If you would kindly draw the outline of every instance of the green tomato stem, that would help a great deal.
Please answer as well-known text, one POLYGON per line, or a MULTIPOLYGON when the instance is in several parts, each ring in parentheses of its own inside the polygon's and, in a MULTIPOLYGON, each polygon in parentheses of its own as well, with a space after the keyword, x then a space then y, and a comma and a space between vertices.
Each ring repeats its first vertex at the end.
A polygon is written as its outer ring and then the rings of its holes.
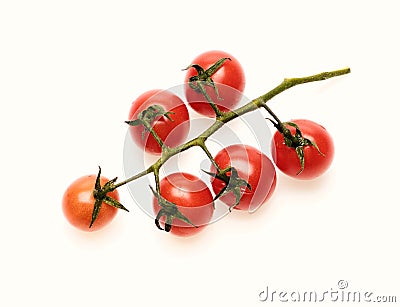
POLYGON ((203 84, 203 82, 199 81, 198 82, 198 86, 200 90, 200 91, 206 99, 207 101, 210 105, 215 113, 217 118, 220 118, 223 114, 223 113, 217 106, 213 101, 209 95, 208 94, 203 84))
POLYGON ((165 146, 162 140, 154 130, 151 126, 151 125, 147 123, 143 123, 143 124, 148 131, 149 131, 156 141, 161 148, 163 151, 163 149, 165 146))
POLYGON ((220 171, 220 167, 218 165, 210 152, 207 147, 205 143, 205 141, 206 139, 199 138, 200 144, 198 146, 202 149, 209 159, 218 172, 220 171))

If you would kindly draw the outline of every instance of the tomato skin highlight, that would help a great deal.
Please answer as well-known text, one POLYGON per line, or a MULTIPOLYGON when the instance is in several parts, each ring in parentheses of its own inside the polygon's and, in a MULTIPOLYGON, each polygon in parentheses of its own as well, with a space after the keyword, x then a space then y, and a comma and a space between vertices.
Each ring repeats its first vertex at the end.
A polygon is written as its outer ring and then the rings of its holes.
MULTIPOLYGON (((232 60, 226 60, 223 64, 211 77, 218 89, 220 100, 216 95, 214 90, 211 86, 206 86, 206 91, 214 103, 218 106, 221 111, 227 111, 232 110, 236 107, 242 96, 245 86, 245 75, 242 67, 238 60, 230 54, 226 52, 218 50, 212 50, 203 53, 196 57, 192 62, 192 64, 198 64, 205 70, 222 58, 229 58, 232 60)), ((195 68, 189 68, 185 77, 185 92, 186 98, 190 106, 198 113, 208 117, 215 117, 215 112, 209 104, 203 94, 197 92, 188 85, 190 77, 198 75, 195 68)))
MULTIPOLYGON (((195 235, 204 229, 210 222, 214 212, 213 201, 213 197, 211 192, 205 183, 200 179, 192 174, 184 173, 172 173, 163 178, 160 182, 160 193, 162 197, 176 205, 179 211, 193 223, 197 228, 190 225, 178 219, 174 219, 170 233, 171 233, 177 236, 185 237, 195 235)), ((161 207, 158 203, 156 198, 153 196, 153 208, 155 215, 160 211, 161 207)), ((165 224, 165 217, 160 218, 160 224, 164 226, 165 224)))
MULTIPOLYGON (((71 225, 82 231, 89 232, 97 231, 103 228, 113 220, 117 213, 118 209, 106 204, 103 202, 99 213, 91 228, 89 228, 92 216, 95 200, 93 196, 93 192, 97 176, 93 174, 92 175, 82 176, 71 183, 66 190, 62 199, 62 209, 66 218, 71 225)), ((119 194, 117 190, 112 191, 106 194, 119 202, 119 194)), ((110 180, 105 177, 101 176, 100 181, 101 187, 110 180)))
MULTIPOLYGON (((239 177, 247 181, 251 185, 251 190, 243 187, 242 194, 239 204, 232 208, 239 210, 246 210, 253 212, 271 198, 276 186, 276 173, 275 168, 272 162, 267 156, 257 149, 249 145, 235 144, 224 148, 215 155, 215 161, 221 169, 225 169, 231 166, 237 170, 239 177)), ((227 185, 221 179, 211 178, 212 187, 216 195, 227 185)), ((218 198, 223 202, 229 206, 234 206, 236 199, 232 191, 218 198)), ((215 167, 212 165, 209 172, 216 173, 215 167)))
MULTIPOLYGON (((189 113, 185 104, 180 98, 170 91, 158 89, 154 89, 143 93, 132 103, 128 116, 130 120, 136 119, 140 113, 152 105, 158 105, 164 108, 165 112, 174 112, 169 114, 170 120, 164 116, 157 117, 152 125, 153 129, 165 144, 170 147, 175 147, 182 144, 185 141, 190 129, 189 113)), ((153 136, 141 125, 139 126, 129 126, 130 133, 135 143, 147 152, 153 154, 161 154, 161 148, 153 136)))
MULTIPOLYGON (((298 157, 294 148, 291 148, 285 145, 283 137, 279 132, 276 131, 271 142, 271 151, 273 159, 278 169, 288 176, 298 179, 307 180, 311 180, 320 176, 328 170, 333 160, 335 151, 333 139, 326 129, 318 123, 305 119, 296 119, 291 121, 298 125, 302 133, 303 137, 315 142, 323 156, 322 156, 314 146, 304 146, 304 169, 300 174, 301 166, 298 157)), ((293 135, 295 131, 293 127, 288 126, 293 135)))

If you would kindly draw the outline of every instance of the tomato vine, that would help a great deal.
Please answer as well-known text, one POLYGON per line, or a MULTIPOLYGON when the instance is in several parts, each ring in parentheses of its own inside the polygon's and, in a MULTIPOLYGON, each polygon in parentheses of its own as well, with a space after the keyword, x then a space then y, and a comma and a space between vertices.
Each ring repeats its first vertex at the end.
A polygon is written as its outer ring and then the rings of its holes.
MULTIPOLYGON (((102 187, 98 179, 92 192, 95 203, 89 228, 94 224, 102 203, 128 211, 117 199, 113 199, 108 194, 122 186, 149 174, 154 174, 156 188, 149 186, 161 210, 156 214, 155 223, 161 230, 160 218, 165 216, 164 231, 170 231, 174 219, 182 221, 192 227, 197 228, 194 223, 178 210, 177 205, 163 197, 160 187, 160 170, 167 161, 174 156, 193 147, 200 147, 212 164, 216 173, 206 172, 213 177, 225 182, 225 188, 218 193, 214 200, 228 191, 233 191, 236 201, 229 209, 238 205, 240 198, 240 191, 245 187, 251 191, 251 185, 245 180, 239 177, 236 169, 230 166, 221 169, 209 150, 206 144, 207 139, 227 123, 247 113, 260 109, 266 110, 272 118, 268 118, 283 137, 286 146, 295 149, 301 166, 299 173, 304 170, 304 147, 314 147, 322 155, 316 143, 302 135, 300 128, 294 122, 282 122, 266 103, 277 95, 297 85, 325 80, 350 73, 350 68, 345 68, 304 77, 292 78, 286 78, 277 86, 268 92, 233 110, 221 109, 211 98, 206 89, 208 87, 213 89, 218 98, 218 87, 213 80, 213 74, 225 63, 232 60, 228 57, 223 57, 217 61, 210 67, 206 69, 196 64, 189 65, 186 69, 193 68, 197 71, 197 76, 190 77, 189 86, 194 90, 202 94, 215 113, 215 120, 212 124, 196 137, 176 146, 169 146, 165 144, 151 124, 156 118, 165 117, 168 122, 174 121, 169 117, 175 113, 169 111, 158 105, 151 105, 140 112, 136 118, 129 119, 126 123, 133 127, 143 126, 142 139, 147 132, 154 138, 161 150, 160 157, 150 166, 136 174, 118 183, 117 178, 107 181, 102 187)), ((97 179, 100 178, 100 167, 97 179)))

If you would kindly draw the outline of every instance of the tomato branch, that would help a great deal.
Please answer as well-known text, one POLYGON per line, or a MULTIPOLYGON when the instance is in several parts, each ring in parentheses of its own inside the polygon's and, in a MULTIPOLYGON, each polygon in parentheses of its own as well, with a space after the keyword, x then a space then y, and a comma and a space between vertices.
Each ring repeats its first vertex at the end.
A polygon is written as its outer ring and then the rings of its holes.
MULTIPOLYGON (((220 170, 207 148, 205 143, 209 137, 221 128, 225 124, 245 114, 256 110, 260 108, 264 109, 273 117, 276 122, 274 124, 280 132, 288 130, 285 126, 266 104, 270 100, 277 95, 297 85, 313 82, 322 81, 350 73, 350 67, 338 70, 332 71, 299 78, 286 78, 277 86, 268 92, 252 100, 243 106, 231 111, 223 112, 217 108, 215 122, 205 130, 197 137, 188 141, 185 143, 175 147, 171 147, 163 146, 161 156, 156 162, 143 171, 117 184, 112 183, 107 190, 112 191, 126 184, 151 173, 154 175, 156 184, 156 192, 160 193, 159 171, 166 161, 177 154, 196 146, 200 147, 205 153, 217 170, 220 170)), ((202 91, 205 94, 205 89, 201 86, 202 91)), ((199 80, 192 80, 197 83, 199 80)), ((151 133, 152 128, 148 127, 151 133)))

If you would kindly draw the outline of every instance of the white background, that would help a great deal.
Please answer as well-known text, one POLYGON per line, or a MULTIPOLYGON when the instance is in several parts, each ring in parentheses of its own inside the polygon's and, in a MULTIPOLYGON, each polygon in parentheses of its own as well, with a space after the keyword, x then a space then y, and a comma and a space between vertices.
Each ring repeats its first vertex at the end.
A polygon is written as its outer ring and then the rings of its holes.
POLYGON ((399 302, 399 199, 398 195, 399 153, 398 121, 399 87, 398 5, 396 1, 147 1, 0 1, 0 77, 1 127, 0 306, 260 306, 259 293, 269 287, 270 291, 322 291, 337 290, 337 282, 342 279, 349 283, 348 290, 370 291, 377 295, 396 295, 399 302), (65 221, 61 209, 61 199, 65 189, 76 178, 96 171, 100 164, 106 177, 123 176, 122 154, 126 128, 124 124, 132 101, 143 92, 153 88, 168 88, 182 82, 185 73, 181 71, 198 54, 209 49, 222 49, 234 55, 243 65, 247 80, 245 95, 253 99, 279 84, 284 77, 299 77, 350 66, 351 75, 318 83, 298 86, 273 99, 270 105, 282 119, 308 118, 323 124, 335 138, 336 157, 330 170, 320 179, 310 182, 297 182, 278 173, 278 184, 272 199, 253 215, 237 212, 212 225, 200 235, 189 239, 177 238, 157 230, 152 220, 137 207, 126 188, 120 188, 121 201, 130 209, 130 213, 121 212, 109 227, 98 233, 83 233, 74 229, 65 221))

